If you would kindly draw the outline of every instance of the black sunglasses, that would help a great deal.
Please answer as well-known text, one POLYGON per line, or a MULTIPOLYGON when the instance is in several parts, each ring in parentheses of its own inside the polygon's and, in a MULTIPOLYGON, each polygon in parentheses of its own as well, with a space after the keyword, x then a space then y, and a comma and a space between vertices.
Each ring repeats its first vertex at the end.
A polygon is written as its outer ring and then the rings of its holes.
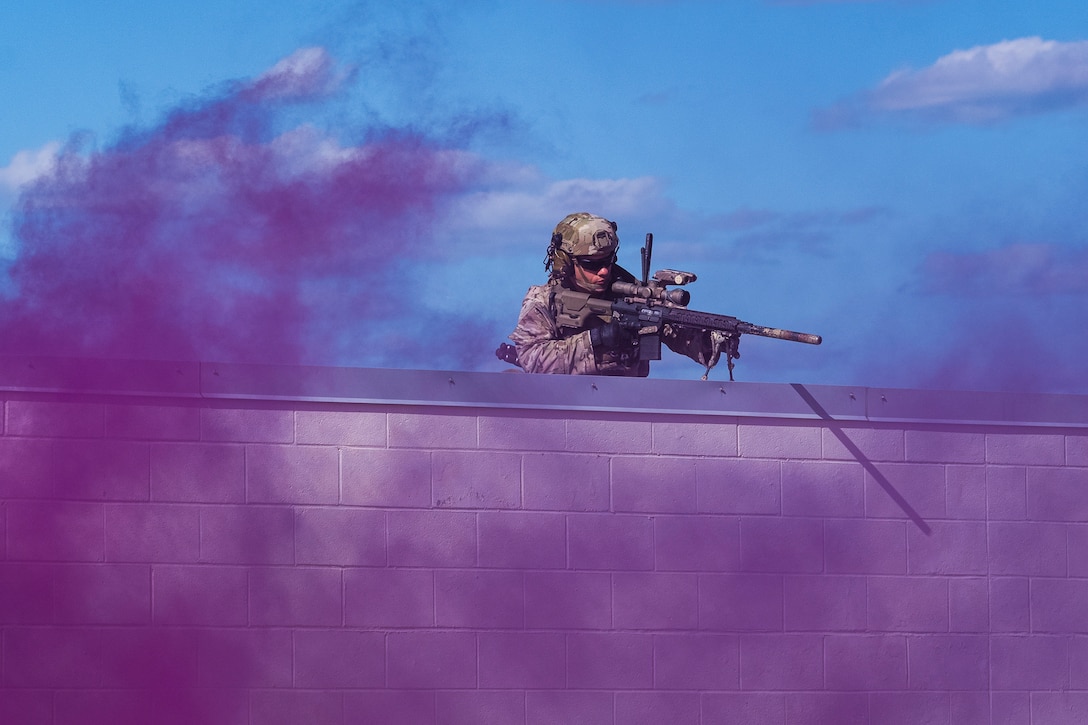
POLYGON ((579 256, 573 257, 575 263, 581 268, 589 270, 598 270, 605 267, 611 267, 616 261, 616 254, 605 257, 601 257, 579 256))

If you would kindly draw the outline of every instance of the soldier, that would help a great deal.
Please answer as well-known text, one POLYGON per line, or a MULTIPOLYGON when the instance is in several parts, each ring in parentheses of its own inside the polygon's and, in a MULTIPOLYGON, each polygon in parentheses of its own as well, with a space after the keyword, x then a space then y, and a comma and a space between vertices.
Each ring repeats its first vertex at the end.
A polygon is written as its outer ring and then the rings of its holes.
MULTIPOLYGON (((606 322, 600 317, 590 315, 583 328, 569 328, 557 326, 554 296, 559 287, 584 292, 603 299, 615 299, 610 287, 616 281, 637 282, 636 278, 616 263, 619 243, 616 223, 588 213, 582 212, 568 215, 555 227, 544 263, 551 276, 547 284, 531 286, 523 302, 517 325, 510 338, 515 344, 518 364, 528 372, 543 373, 648 376, 649 360, 639 360, 634 333, 614 321, 606 322)), ((707 330, 676 330, 665 324, 661 338, 671 350, 687 356, 705 366, 717 362, 718 353, 707 330)))

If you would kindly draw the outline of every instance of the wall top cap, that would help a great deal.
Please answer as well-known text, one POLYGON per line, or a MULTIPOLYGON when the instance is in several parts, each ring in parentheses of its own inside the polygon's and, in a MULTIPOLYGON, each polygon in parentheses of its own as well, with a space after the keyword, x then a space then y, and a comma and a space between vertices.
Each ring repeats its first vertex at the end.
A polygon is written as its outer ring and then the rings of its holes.
POLYGON ((618 378, 594 376, 531 375, 518 372, 479 372, 266 365, 231 363, 108 360, 0 355, 0 393, 36 393, 210 399, 231 399, 333 403, 693 415, 904 423, 1088 427, 1088 396, 1071 395, 921 390, 797 384, 618 378))

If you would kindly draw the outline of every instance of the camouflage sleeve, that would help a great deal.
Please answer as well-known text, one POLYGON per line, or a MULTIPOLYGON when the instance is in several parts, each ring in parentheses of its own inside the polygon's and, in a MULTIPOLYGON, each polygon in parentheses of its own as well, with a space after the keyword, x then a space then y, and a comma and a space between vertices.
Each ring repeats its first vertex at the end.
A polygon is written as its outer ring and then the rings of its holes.
POLYGON ((597 374, 598 370, 591 344, 588 330, 565 338, 561 336, 548 302, 547 287, 531 287, 523 302, 516 328, 510 336, 516 347, 521 368, 532 373, 581 374, 597 374))

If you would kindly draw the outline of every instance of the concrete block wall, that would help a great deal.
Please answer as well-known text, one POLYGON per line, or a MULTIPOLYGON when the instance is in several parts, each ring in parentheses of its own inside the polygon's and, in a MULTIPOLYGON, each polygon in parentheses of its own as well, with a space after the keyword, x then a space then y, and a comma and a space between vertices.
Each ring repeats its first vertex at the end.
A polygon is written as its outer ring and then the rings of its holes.
MULTIPOLYGON (((548 379, 517 375, 355 371, 356 382, 394 375, 379 386, 462 391, 458 400, 413 401, 370 392, 351 399, 331 376, 326 392, 287 393, 271 379, 323 379, 322 371, 260 371, 221 387, 226 373, 197 369, 191 390, 122 389, 135 375, 122 368, 113 382, 0 380, 0 722, 23 725, 221 723, 225 725, 498 724, 704 725, 935 724, 1069 725, 1088 722, 1088 433, 1086 400, 1062 398, 1058 425, 1046 419, 900 422, 827 411, 858 400, 859 391, 822 389, 807 416, 781 408, 790 386, 748 387, 695 382, 679 389, 715 401, 752 392, 748 411, 596 409, 584 401, 591 392, 646 401, 668 382, 548 379), (535 407, 521 393, 535 385, 549 385, 535 407)), ((974 400, 985 409, 1002 402, 985 394, 974 400)), ((926 394, 895 391, 912 402, 926 394)))

